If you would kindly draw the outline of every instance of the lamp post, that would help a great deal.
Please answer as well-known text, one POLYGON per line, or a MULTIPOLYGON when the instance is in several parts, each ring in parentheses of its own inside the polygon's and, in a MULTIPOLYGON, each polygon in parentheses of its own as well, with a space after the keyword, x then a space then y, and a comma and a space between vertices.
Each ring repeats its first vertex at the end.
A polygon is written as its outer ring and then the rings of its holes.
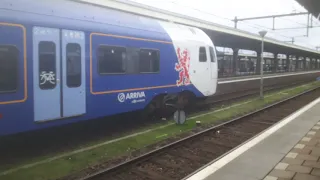
POLYGON ((263 30, 264 31, 259 31, 259 35, 260 35, 262 39, 261 48, 261 55, 260 70, 260 99, 263 99, 263 66, 264 60, 263 56, 264 48, 264 38, 267 33, 267 31, 263 30))

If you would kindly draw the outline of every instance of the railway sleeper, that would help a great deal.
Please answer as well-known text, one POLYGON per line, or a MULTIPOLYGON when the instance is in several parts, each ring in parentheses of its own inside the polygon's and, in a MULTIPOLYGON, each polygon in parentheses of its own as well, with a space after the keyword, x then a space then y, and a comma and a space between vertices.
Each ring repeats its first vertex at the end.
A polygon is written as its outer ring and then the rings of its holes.
POLYGON ((174 170, 180 173, 181 174, 186 173, 184 172, 189 172, 193 171, 193 169, 187 166, 186 165, 185 167, 186 163, 173 164, 170 160, 157 158, 158 159, 154 159, 150 161, 155 164, 156 164, 160 167, 164 167, 164 166, 174 170))
POLYGON ((161 180, 163 179, 168 180, 173 178, 166 176, 165 175, 165 174, 169 174, 174 176, 174 171, 173 171, 167 167, 160 167, 156 164, 153 163, 149 161, 149 162, 142 166, 137 167, 137 170, 143 173, 148 175, 147 177, 151 179, 157 179, 161 180), (167 172, 170 171, 172 172, 167 172))
POLYGON ((250 120, 247 122, 258 124, 262 124, 267 126, 265 127, 268 127, 276 122, 262 121, 258 121, 250 120))
POLYGON ((244 137, 240 134, 237 134, 232 131, 228 131, 230 132, 224 130, 222 132, 221 130, 219 134, 215 134, 215 136, 213 136, 214 138, 219 139, 228 139, 230 141, 238 142, 240 137, 241 138, 244 137))
MULTIPOLYGON (((176 161, 173 162, 169 159, 166 158, 162 159, 158 158, 156 159, 150 160, 151 162, 159 165, 160 166, 166 166, 173 169, 181 169, 182 166, 180 165, 183 165, 187 162, 182 162, 176 163, 176 161)), ((189 168, 190 172, 192 169, 193 168, 189 168)))
POLYGON ((208 153, 206 154, 216 155, 217 153, 213 151, 214 149, 213 150, 213 145, 211 144, 209 144, 209 147, 210 147, 212 148, 208 148, 208 146, 205 145, 207 144, 205 144, 202 142, 198 144, 193 144, 191 148, 189 148, 185 146, 183 146, 184 148, 190 150, 188 151, 194 150, 200 153, 201 154, 208 153))
POLYGON ((223 143, 220 139, 220 138, 218 139, 214 137, 207 136, 205 136, 209 138, 204 139, 202 140, 207 141, 213 143, 217 146, 225 147, 226 148, 231 149, 233 148, 241 142, 242 141, 230 141, 227 143, 223 143))
MULTIPOLYGON (((266 124, 263 123, 263 125, 257 126, 251 126, 249 125, 248 127, 234 128, 227 128, 236 134, 238 134, 246 136, 251 136, 257 132, 259 132, 267 127, 266 124)), ((272 124, 267 124, 270 125, 272 124)))
POLYGON ((166 157, 166 158, 174 161, 178 161, 180 165, 185 166, 187 164, 188 167, 193 169, 197 169, 200 165, 197 161, 195 161, 188 159, 184 157, 179 156, 175 156, 172 154, 166 154, 171 157, 166 157))
POLYGON ((244 129, 250 128, 254 129, 259 128, 263 125, 257 124, 255 124, 248 122, 252 120, 246 120, 244 121, 243 122, 238 124, 238 125, 233 126, 232 128, 233 128, 237 129, 236 128, 240 129, 243 128, 241 129, 246 128, 244 129))
POLYGON ((207 153, 209 153, 215 156, 217 155, 221 155, 220 151, 221 152, 223 152, 227 149, 230 149, 228 148, 224 148, 226 147, 221 148, 221 146, 216 146, 216 144, 210 141, 203 140, 199 140, 197 143, 193 144, 192 145, 196 147, 201 147, 201 150, 207 153), (221 150, 222 149, 224 150, 221 150))
POLYGON ((195 155, 189 152, 173 151, 169 153, 170 155, 178 157, 185 159, 187 159, 192 162, 194 163, 197 162, 197 165, 198 163, 200 168, 202 163, 203 165, 203 162, 207 162, 207 158, 204 158, 200 156, 195 155))
MULTIPOLYGON (((139 167, 135 169, 133 169, 135 170, 130 172, 134 174, 139 177, 136 177, 138 178, 133 180, 139 180, 142 178, 144 179, 142 180, 152 180, 154 179, 165 180, 166 178, 159 174, 154 172, 155 171, 149 172, 151 171, 146 171, 146 170, 140 167, 139 167)), ((131 180, 131 176, 130 175, 130 180, 131 180)))

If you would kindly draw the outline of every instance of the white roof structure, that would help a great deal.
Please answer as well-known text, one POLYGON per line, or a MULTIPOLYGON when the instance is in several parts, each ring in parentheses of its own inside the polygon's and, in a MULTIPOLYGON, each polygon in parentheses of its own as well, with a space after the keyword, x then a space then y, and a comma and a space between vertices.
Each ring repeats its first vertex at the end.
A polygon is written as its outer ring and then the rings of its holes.
MULTIPOLYGON (((171 12, 159 9, 145 5, 129 1, 123 0, 70 0, 89 4, 101 6, 105 7, 119 10, 135 14, 149 17, 162 20, 196 27, 207 30, 226 34, 248 39, 249 40, 257 41, 261 41, 261 37, 259 35, 244 31, 217 24, 199 19, 171 12)), ((265 38, 265 43, 269 43, 271 45, 280 46, 286 49, 294 49, 300 51, 298 52, 310 53, 314 56, 320 56, 320 52, 313 49, 283 42, 273 39, 269 38, 265 38)))

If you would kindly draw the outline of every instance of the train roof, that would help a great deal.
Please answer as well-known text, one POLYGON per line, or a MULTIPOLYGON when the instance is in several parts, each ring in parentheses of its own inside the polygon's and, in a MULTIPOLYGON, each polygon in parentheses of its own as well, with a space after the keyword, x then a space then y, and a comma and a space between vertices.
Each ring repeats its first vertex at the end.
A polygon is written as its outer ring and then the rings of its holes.
POLYGON ((0 19, 12 22, 30 24, 44 26, 53 26, 63 28, 82 30, 87 30, 95 32, 100 32, 98 31, 106 32, 111 31, 130 36, 146 37, 159 40, 170 41, 170 38, 165 31, 157 21, 157 20, 107 8, 80 3, 72 1, 62 0, 13 0, 15 1, 7 0, 0 0, 0 19), (113 29, 109 29, 111 25, 113 29), (129 27, 131 30, 127 31, 129 27))

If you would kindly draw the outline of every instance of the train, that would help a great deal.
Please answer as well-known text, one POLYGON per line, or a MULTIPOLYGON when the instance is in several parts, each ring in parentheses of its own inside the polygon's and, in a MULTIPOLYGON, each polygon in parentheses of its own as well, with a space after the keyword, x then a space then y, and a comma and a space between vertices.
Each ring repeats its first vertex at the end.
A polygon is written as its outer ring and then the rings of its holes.
POLYGON ((216 47, 208 35, 201 29, 145 17, 120 11, 78 2, 64 0, 46 1, 24 0, 1 0, 0 5, 0 136, 10 135, 99 118, 139 110, 149 113, 165 108, 170 104, 181 111, 194 99, 204 99, 216 93, 218 78, 216 47))

